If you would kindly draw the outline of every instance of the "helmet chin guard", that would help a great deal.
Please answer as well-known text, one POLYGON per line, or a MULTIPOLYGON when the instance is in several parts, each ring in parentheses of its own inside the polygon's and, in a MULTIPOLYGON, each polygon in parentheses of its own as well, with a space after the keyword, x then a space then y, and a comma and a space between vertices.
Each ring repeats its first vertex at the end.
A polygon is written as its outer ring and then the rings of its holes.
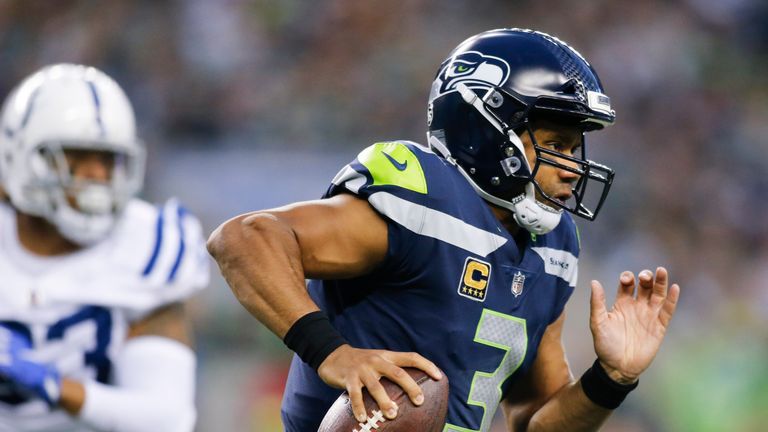
POLYGON ((539 235, 545 234, 553 230, 560 222, 563 210, 551 207, 537 200, 535 196, 535 191, 533 183, 527 183, 525 194, 520 195, 512 200, 512 210, 514 218, 517 224, 531 233, 539 235))
POLYGON ((61 235, 74 243, 83 246, 89 246, 96 243, 109 233, 115 224, 116 218, 112 212, 108 212, 99 214, 89 214, 76 210, 72 207, 65 204, 58 208, 52 216, 51 221, 58 229, 61 235))

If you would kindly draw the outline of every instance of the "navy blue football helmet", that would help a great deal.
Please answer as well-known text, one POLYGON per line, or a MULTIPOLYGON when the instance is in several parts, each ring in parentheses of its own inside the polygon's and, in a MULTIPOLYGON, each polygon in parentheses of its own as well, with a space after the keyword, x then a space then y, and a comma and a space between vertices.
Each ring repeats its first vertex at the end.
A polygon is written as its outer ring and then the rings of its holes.
POLYGON ((577 126, 584 132, 603 128, 614 123, 615 113, 595 71, 581 55, 567 44, 545 33, 520 29, 499 29, 478 34, 461 43, 441 65, 431 89, 428 107, 428 136, 430 147, 459 168, 462 173, 484 199, 512 211, 518 224, 533 233, 542 234, 554 229, 559 222, 563 209, 592 221, 596 217, 609 191, 615 173, 609 168, 586 159, 584 144, 580 145, 580 157, 571 157, 536 144, 531 125, 532 119, 545 119, 577 126), (573 198, 566 203, 547 195, 534 180, 540 164, 546 164, 578 174, 579 180, 573 184, 573 198), (536 160, 527 160, 520 136, 528 132, 534 145, 536 160), (596 201, 589 209, 585 201, 587 185, 598 183, 603 189, 590 193, 590 201, 596 201), (535 197, 537 191, 548 203, 539 202, 535 197))

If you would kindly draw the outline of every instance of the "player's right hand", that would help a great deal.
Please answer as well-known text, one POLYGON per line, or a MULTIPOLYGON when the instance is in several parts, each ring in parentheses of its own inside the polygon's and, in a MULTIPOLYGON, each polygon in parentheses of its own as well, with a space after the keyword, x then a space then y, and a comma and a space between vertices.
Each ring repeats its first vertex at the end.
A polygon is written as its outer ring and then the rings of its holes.
POLYGON ((342 345, 329 355, 318 368, 318 374, 325 383, 333 387, 344 389, 348 392, 355 417, 363 423, 367 416, 363 401, 362 388, 366 388, 387 418, 391 419, 396 417, 398 408, 388 395, 379 381, 381 377, 386 377, 401 387, 415 405, 422 405, 424 398, 420 387, 402 367, 414 367, 422 370, 436 380, 441 379, 442 373, 435 364, 418 354, 411 352, 397 352, 382 350, 359 349, 346 345, 342 345))

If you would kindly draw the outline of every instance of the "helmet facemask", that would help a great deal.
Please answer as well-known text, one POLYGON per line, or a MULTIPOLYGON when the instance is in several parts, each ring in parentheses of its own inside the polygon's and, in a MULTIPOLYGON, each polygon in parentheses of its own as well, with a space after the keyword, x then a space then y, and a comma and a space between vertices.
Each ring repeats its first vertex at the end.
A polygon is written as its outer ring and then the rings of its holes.
MULTIPOLYGON (((508 138, 502 145, 508 155, 510 148, 519 149, 523 155, 519 157, 527 162, 529 175, 525 180, 532 183, 539 196, 557 209, 561 209, 591 221, 595 219, 607 196, 613 181, 614 171, 608 167, 590 160, 586 156, 585 132, 596 127, 588 119, 574 118, 548 108, 539 112, 537 103, 532 104, 510 116, 513 123, 509 126, 496 111, 503 103, 503 99, 518 99, 502 88, 493 88, 488 90, 482 100, 482 107, 493 119, 492 126, 498 124, 501 134, 508 138), (540 118, 549 119, 555 123, 574 125, 582 130, 578 156, 570 156, 540 145, 534 133, 532 118, 540 118), (536 179, 536 175, 543 164, 578 175, 578 179, 571 188, 572 198, 564 202, 548 194, 536 179), (526 158, 519 132, 527 133, 535 155, 533 163, 526 158), (589 188, 589 185, 599 184, 597 188, 589 188)), ((516 156, 502 160, 502 166, 509 166, 509 160, 516 160, 516 156)), ((477 109, 479 104, 468 102, 477 109)), ((511 201, 520 200, 516 196, 511 201)))
POLYGON ((139 191, 142 184, 144 159, 143 148, 112 146, 106 143, 63 142, 44 142, 32 149, 26 156, 30 174, 21 191, 27 199, 19 200, 27 204, 19 206, 22 211, 45 218, 55 225, 63 236, 73 242, 84 246, 92 244, 104 237, 114 226, 129 199, 139 191), (75 175, 67 157, 68 152, 101 152, 109 161, 107 168, 109 173, 105 181, 83 178, 75 175))
POLYGON ((565 202, 557 199, 546 193, 535 179, 532 181, 539 195, 550 203, 571 213, 591 221, 595 219, 607 196, 613 181, 614 171, 606 166, 587 159, 584 132, 581 138, 582 142, 579 148, 579 157, 569 156, 559 152, 539 145, 536 139, 529 121, 526 121, 526 127, 532 143, 536 156, 534 172, 534 177, 540 165, 544 164, 576 174, 580 177, 571 188, 572 198, 565 202), (603 187, 588 189, 588 185, 597 184, 603 187), (569 162, 576 167, 557 161, 564 160, 569 162))

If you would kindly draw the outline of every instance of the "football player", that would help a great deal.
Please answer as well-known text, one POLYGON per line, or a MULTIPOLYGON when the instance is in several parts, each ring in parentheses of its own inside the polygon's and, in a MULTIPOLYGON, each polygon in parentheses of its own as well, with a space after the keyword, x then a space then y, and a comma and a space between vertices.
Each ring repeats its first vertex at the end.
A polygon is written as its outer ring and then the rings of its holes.
POLYGON ((0 431, 192 431, 196 416, 194 401, 196 359, 192 350, 183 301, 207 283, 209 273, 200 223, 173 199, 158 207, 135 198, 143 183, 145 148, 136 136, 133 107, 118 84, 96 68, 72 64, 57 64, 43 68, 22 81, 9 95, 0 114, 0 172, 5 198, 0 207, 0 431))
POLYGON ((366 387, 389 419, 397 416, 397 407, 378 383, 382 375, 398 383, 418 406, 424 395, 401 367, 414 366, 439 379, 439 367, 449 377, 450 393, 445 431, 488 431, 498 406, 502 407, 509 430, 595 430, 634 387, 658 351, 678 300, 680 286, 670 285, 666 269, 620 274, 617 302, 608 310, 602 284, 592 281, 591 324, 597 360, 578 380, 573 380, 561 341, 565 304, 576 286, 580 242, 573 215, 590 220, 596 217, 612 182, 613 170, 586 159, 584 135, 614 123, 615 114, 595 71, 578 52, 553 36, 529 30, 503 29, 478 34, 461 43, 440 66, 428 100, 428 147, 407 141, 380 142, 365 149, 334 178, 323 199, 239 216, 220 226, 207 244, 239 301, 295 352, 282 405, 283 421, 287 431, 314 431, 343 388, 349 391, 354 415, 364 424, 368 415, 362 403, 361 388, 366 387), (314 279, 305 287, 304 277, 314 279))

